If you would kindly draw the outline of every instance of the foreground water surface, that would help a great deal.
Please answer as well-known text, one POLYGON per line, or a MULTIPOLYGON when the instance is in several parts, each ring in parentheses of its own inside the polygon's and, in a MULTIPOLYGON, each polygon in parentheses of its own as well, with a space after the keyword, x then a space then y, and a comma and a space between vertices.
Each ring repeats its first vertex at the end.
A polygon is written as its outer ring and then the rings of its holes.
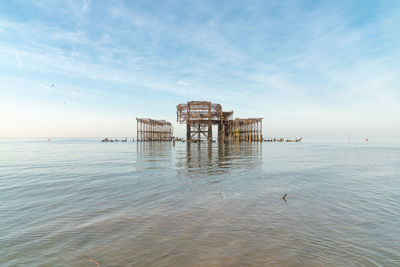
POLYGON ((95 261, 102 266, 283 266, 400 265, 400 144, 393 142, 338 142, 318 141, 298 143, 228 144, 194 144, 176 143, 176 147, 169 143, 101 143, 97 140, 28 140, 0 139, 0 266, 96 266, 95 261), (286 192, 287 202, 281 198, 286 192))

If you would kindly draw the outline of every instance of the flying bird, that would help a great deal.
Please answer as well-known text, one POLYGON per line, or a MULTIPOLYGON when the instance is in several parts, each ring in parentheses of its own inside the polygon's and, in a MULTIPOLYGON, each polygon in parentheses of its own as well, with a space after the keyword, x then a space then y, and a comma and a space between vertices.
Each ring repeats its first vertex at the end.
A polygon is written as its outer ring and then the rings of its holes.
POLYGON ((286 194, 281 198, 285 201, 287 201, 286 198, 287 194, 286 194))

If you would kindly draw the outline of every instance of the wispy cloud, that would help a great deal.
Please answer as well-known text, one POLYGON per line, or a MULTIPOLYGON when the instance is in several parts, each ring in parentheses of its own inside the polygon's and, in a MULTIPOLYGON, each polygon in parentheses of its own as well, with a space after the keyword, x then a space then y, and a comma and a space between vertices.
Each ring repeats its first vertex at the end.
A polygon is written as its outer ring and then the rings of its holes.
MULTIPOLYGON (((0 67, 11 82, 23 70, 25 79, 43 86, 36 86, 37 90, 54 91, 61 97, 71 97, 76 103, 96 99, 92 107, 99 112, 107 101, 113 101, 117 107, 128 110, 141 105, 146 101, 159 103, 163 107, 192 99, 205 99, 220 102, 223 106, 249 116, 274 114, 275 120, 292 118, 310 126, 319 129, 324 117, 338 125, 352 125, 339 120, 347 113, 349 118, 367 119, 374 116, 388 122, 394 122, 392 118, 386 116, 388 112, 399 113, 400 89, 400 36, 395 26, 399 20, 400 3, 385 1, 364 5, 356 1, 337 2, 249 1, 244 3, 232 2, 188 2, 184 4, 172 2, 127 2, 121 1, 101 2, 85 0, 67 1, 44 1, 30 0, 23 6, 16 2, 7 4, 16 6, 15 10, 29 8, 33 10, 34 17, 21 14, 6 13, 0 16, 0 53, 2 57, 0 67), (48 88, 45 80, 57 81, 58 89, 48 88)), ((164 113, 158 110, 158 117, 162 117, 164 113)))
POLYGON ((84 12, 88 12, 90 7, 91 1, 89 0, 83 0, 83 6, 82 8, 84 12))
POLYGON ((190 84, 184 81, 178 81, 177 84, 183 86, 189 86, 190 84))
POLYGON ((70 32, 58 30, 56 30, 53 35, 54 39, 62 41, 65 41, 69 43, 80 43, 82 44, 87 43, 87 38, 86 33, 85 31, 77 30, 79 31, 70 32))
POLYGON ((15 48, 13 51, 15 55, 16 59, 18 63, 19 68, 22 68, 20 69, 24 68, 24 66, 21 60, 19 55, 16 51, 15 48))

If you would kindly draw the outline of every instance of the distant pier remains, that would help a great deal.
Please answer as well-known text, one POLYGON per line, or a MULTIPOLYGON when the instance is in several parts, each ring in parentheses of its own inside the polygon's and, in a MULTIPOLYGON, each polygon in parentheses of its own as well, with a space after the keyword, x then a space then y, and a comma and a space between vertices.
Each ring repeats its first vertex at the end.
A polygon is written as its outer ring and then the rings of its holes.
POLYGON ((173 138, 173 127, 170 122, 163 120, 156 120, 148 118, 136 118, 137 122, 137 142, 146 141, 171 141, 173 138))

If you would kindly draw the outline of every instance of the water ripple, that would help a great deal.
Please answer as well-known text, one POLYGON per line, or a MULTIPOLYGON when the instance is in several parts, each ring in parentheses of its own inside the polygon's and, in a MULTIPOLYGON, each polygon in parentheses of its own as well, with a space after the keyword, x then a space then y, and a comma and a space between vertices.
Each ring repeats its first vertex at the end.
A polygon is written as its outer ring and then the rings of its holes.
POLYGON ((400 170, 399 166, 400 144, 324 143, 310 142, 287 144, 264 143, 260 144, 205 144, 135 143, 104 144, 94 140, 62 140, 51 142, 32 140, 0 140, 0 263, 6 266, 35 266, 40 265, 57 266, 90 266, 89 257, 106 266, 297 266, 400 265, 400 170), (288 193, 286 202, 281 199, 284 193, 288 193))

